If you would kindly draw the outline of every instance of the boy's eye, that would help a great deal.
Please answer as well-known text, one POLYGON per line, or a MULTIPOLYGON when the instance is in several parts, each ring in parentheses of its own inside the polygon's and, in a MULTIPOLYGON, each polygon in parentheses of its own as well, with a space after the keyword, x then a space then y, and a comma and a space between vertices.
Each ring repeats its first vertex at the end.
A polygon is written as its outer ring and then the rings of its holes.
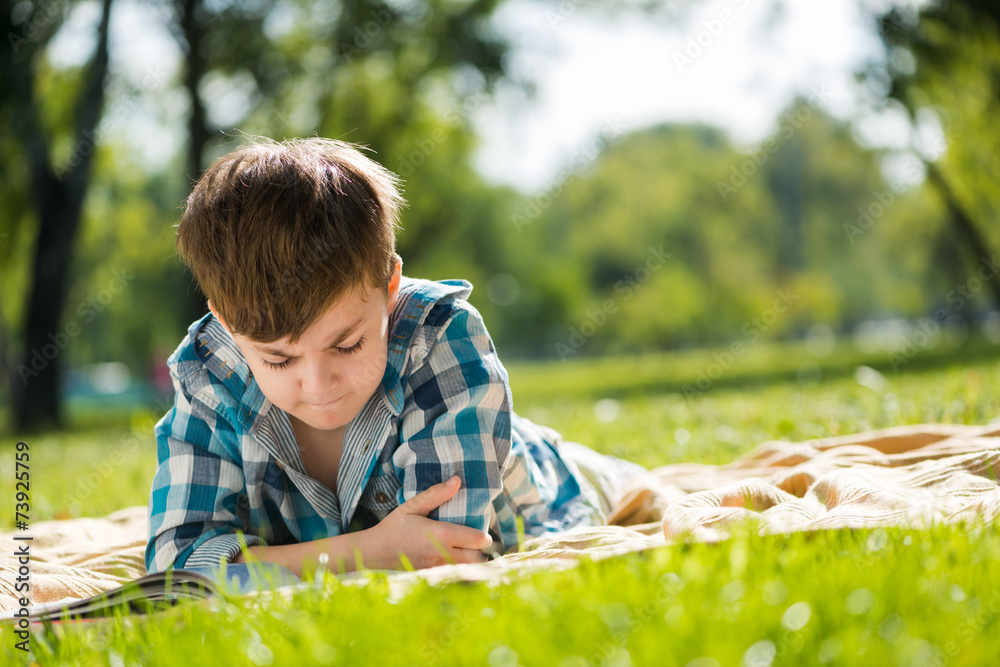
MULTIPOLYGON (((365 340, 364 335, 355 344, 347 348, 342 348, 338 347, 334 349, 343 354, 352 354, 360 350, 365 340)), ((264 365, 273 369, 282 369, 287 367, 291 362, 290 358, 280 362, 271 362, 265 359, 261 359, 264 365)))
POLYGON ((335 348, 339 351, 345 354, 351 354, 360 350, 365 339, 363 335, 355 344, 347 348, 335 348))

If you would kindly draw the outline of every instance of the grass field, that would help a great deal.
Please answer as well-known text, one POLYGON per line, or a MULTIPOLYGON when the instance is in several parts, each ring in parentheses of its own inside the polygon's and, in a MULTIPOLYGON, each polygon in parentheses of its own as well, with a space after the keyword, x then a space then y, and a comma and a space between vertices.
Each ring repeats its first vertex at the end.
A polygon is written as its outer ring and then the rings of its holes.
MULTIPOLYGON (((30 657, 14 649, 16 639, 9 627, 0 631, 0 663, 54 665, 301 665, 550 665, 558 667, 656 665, 703 667, 737 665, 992 665, 1000 652, 1000 531, 991 525, 822 532, 810 535, 758 537, 744 532, 721 544, 679 544, 557 572, 536 574, 507 585, 419 586, 401 599, 390 598, 384 578, 375 574, 366 586, 348 586, 331 577, 293 598, 257 606, 239 599, 187 604, 147 618, 135 616, 96 626, 57 630, 32 636, 30 657)), ((996 417, 1000 398, 1000 353, 982 345, 957 356, 926 352, 894 372, 886 357, 868 358, 846 349, 818 360, 798 348, 762 346, 731 362, 722 374, 709 371, 720 358, 712 353, 508 366, 518 413, 559 430, 566 438, 651 466, 683 461, 722 463, 768 439, 798 440, 900 424, 931 422, 979 424, 996 417), (703 392, 696 383, 711 373, 715 378, 703 392)), ((70 433, 32 437, 32 520, 100 515, 145 501, 155 462, 152 425, 158 414, 134 414, 129 424, 85 424, 70 433)), ((0 441, 0 495, 13 506, 13 440, 0 441)), ((13 517, 3 511, 0 526, 8 529, 13 517)))

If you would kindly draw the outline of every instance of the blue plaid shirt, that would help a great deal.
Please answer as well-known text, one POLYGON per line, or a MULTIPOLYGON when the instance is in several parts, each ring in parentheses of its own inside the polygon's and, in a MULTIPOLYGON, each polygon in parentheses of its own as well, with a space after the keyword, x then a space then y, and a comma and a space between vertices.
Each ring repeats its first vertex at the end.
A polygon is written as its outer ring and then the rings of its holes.
POLYGON ((277 545, 315 540, 373 526, 398 505, 457 473, 463 481, 457 494, 428 515, 432 518, 474 527, 492 535, 496 554, 518 548, 517 517, 522 517, 526 536, 605 522, 600 502, 574 462, 559 453, 560 433, 514 414, 508 377, 478 311, 466 300, 473 286, 465 280, 432 281, 403 277, 391 319, 387 364, 380 387, 345 429, 336 493, 305 472, 288 415, 265 399, 236 343, 211 313, 194 323, 168 362, 175 390, 175 406, 155 425, 158 464, 149 499, 149 539, 145 555, 146 570, 215 565, 238 555, 241 543, 277 545))

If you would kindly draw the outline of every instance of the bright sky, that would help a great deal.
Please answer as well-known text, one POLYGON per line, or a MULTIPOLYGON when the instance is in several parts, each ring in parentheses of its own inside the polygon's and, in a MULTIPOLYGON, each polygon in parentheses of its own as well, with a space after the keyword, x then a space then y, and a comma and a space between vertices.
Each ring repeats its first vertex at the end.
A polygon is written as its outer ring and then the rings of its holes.
MULTIPOLYGON (((483 139, 475 165, 491 181, 513 185, 526 192, 546 190, 563 167, 588 148, 601 133, 625 132, 666 122, 706 122, 726 129, 738 144, 750 145, 765 138, 797 92, 815 99, 828 112, 843 119, 856 114, 859 90, 853 76, 866 60, 880 55, 880 45, 858 4, 876 4, 884 0, 817 2, 813 0, 706 0, 691 6, 681 26, 642 18, 614 19, 576 8, 576 0, 510 0, 498 12, 496 24, 514 42, 513 70, 537 84, 538 98, 525 102, 509 90, 501 90, 495 105, 477 110, 474 120, 483 139)), ((112 47, 113 63, 134 82, 172 76, 180 66, 180 51, 166 30, 151 30, 148 6, 127 0, 115 4, 112 47)), ((167 95, 151 86, 144 91, 151 103, 128 106, 106 126, 126 133, 146 160, 159 161, 182 143, 186 102, 180 94, 167 95), (151 123, 162 129, 150 133, 151 123)), ((77 30, 63 30, 54 49, 54 59, 71 63, 90 51, 99 10, 96 3, 79 4, 71 23, 77 30)), ((859 124, 859 136, 872 144, 903 146, 908 138, 904 123, 890 114, 859 124)), ((238 93, 226 102, 239 106, 241 97, 238 93)))
MULTIPOLYGON (((856 2, 817 2, 813 0, 710 0, 693 6, 683 25, 655 24, 644 18, 611 21, 574 8, 572 0, 542 6, 519 0, 501 9, 501 22, 518 46, 515 67, 539 84, 538 100, 530 106, 504 106, 481 114, 479 128, 485 140, 477 159, 478 168, 493 180, 531 191, 548 182, 610 123, 628 130, 669 122, 701 121, 725 128, 737 144, 750 144, 764 139, 797 90, 808 96, 818 91, 823 108, 837 117, 848 118, 857 108, 858 88, 852 75, 865 61, 881 54, 877 38, 856 2)), ((906 139, 899 123, 884 119, 865 124, 870 142, 897 144, 906 139)))

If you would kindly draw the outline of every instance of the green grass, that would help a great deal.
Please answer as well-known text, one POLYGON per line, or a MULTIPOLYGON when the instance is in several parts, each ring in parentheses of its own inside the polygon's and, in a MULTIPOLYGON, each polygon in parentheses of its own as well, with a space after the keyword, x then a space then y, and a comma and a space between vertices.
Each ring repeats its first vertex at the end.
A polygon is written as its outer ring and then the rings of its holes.
MULTIPOLYGON (((24 438, 29 447, 31 521, 72 518, 82 516, 101 516, 125 507, 147 503, 150 486, 157 462, 153 429, 156 420, 151 412, 139 411, 128 421, 114 425, 107 424, 80 428, 70 433, 53 432, 24 438)), ((0 442, 0 497, 13 499, 15 475, 14 439, 8 438, 0 442)), ((0 512, 0 530, 10 530, 14 524, 13 503, 8 511, 0 512)))
MULTIPOLYGON (((30 659, 42 665, 257 664, 405 665, 549 665, 560 667, 615 665, 992 665, 1000 651, 1000 533, 996 525, 821 532, 809 535, 755 537, 745 531, 720 544, 680 544, 549 573, 537 573, 497 587, 483 584, 419 585, 402 597, 390 595, 385 578, 375 574, 366 586, 347 585, 331 577, 294 597, 257 607, 250 600, 230 599, 188 604, 146 618, 133 616, 98 626, 59 629, 32 636, 30 659)), ((687 400, 682 391, 712 359, 711 355, 637 360, 581 360, 545 366, 509 365, 517 412, 560 431, 566 438, 652 466, 683 461, 722 463, 768 439, 803 439, 907 423, 936 422, 980 424, 994 418, 1000 401, 1000 361, 982 347, 961 358, 927 355, 893 373, 879 361, 839 353, 818 362, 801 350, 770 348, 738 360, 708 391, 687 400), (858 384, 853 371, 862 361, 885 372, 858 384)), ((133 424, 32 437, 32 520, 64 516, 99 515, 133 504, 144 504, 155 458, 150 415, 136 415, 133 424), (77 494, 85 474, 101 477, 100 488, 77 494)), ((13 440, 0 442, 0 497, 13 497, 13 440)), ((0 663, 27 664, 10 629, 0 630, 0 663)))

